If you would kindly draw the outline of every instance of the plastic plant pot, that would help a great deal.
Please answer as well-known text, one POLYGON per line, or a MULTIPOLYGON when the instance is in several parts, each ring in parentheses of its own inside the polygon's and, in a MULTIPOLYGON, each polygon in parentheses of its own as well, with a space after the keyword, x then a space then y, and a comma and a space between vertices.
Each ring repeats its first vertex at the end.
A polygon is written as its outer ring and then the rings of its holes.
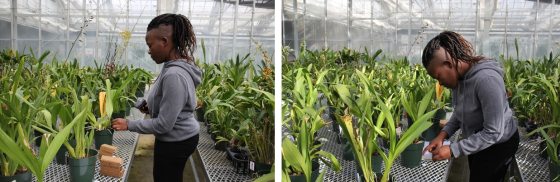
POLYGON ((68 162, 70 170, 70 181, 73 182, 80 182, 93 181, 93 180, 95 173, 95 168, 97 159, 97 155, 98 153, 96 150, 90 149, 89 153, 89 157, 84 158, 80 159, 69 158, 68 162))

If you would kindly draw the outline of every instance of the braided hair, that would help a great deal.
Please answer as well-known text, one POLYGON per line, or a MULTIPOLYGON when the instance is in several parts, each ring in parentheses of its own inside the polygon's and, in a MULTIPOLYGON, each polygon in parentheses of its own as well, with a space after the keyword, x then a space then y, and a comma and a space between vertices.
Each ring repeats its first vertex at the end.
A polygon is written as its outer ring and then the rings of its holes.
POLYGON ((148 24, 147 31, 149 31, 162 25, 171 25, 173 30, 172 35, 173 46, 174 45, 177 52, 181 58, 186 58, 189 62, 194 63, 194 56, 193 56, 196 46, 196 37, 194 33, 192 25, 187 17, 183 15, 179 14, 169 14, 163 14, 156 17, 148 24))
POLYGON ((422 63, 425 68, 427 68, 435 53, 439 48, 443 48, 450 56, 452 60, 451 60, 456 66, 458 63, 458 61, 462 61, 472 65, 485 58, 482 56, 478 56, 474 55, 474 51, 471 43, 467 41, 464 37, 459 34, 455 32, 449 31, 444 31, 429 41, 423 51, 422 58, 422 63))

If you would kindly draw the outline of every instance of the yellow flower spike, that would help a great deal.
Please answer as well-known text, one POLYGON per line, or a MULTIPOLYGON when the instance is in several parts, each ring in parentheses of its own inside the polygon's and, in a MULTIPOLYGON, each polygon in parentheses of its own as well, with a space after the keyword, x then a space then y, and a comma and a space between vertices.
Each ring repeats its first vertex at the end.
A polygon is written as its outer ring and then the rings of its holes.
POLYGON ((342 116, 342 119, 345 124, 353 122, 352 121, 352 117, 350 115, 346 114, 347 115, 342 116))
POLYGON ((57 92, 56 93, 56 89, 51 89, 51 95, 50 93, 51 97, 55 97, 57 92))
POLYGON ((438 82, 436 82, 436 97, 437 101, 441 101, 443 94, 443 86, 438 82))
POLYGON ((11 58, 15 58, 17 54, 15 53, 17 52, 12 49, 11 48, 8 52, 8 53, 10 57, 11 58))
POLYGON ((106 97, 106 92, 99 92, 99 97, 100 113, 101 117, 107 116, 106 115, 105 103, 106 97))
POLYGON ((262 71, 262 75, 264 79, 268 79, 270 75, 274 74, 273 73, 272 69, 268 67, 264 67, 262 71))
POLYGON ((119 33, 124 42, 129 42, 129 41, 131 37, 131 31, 129 30, 125 30, 119 33))
POLYGON ((353 130, 350 130, 353 128, 352 123, 352 116, 348 114, 346 114, 340 118, 342 119, 344 126, 345 124, 346 128, 350 129, 349 135, 350 134, 352 138, 355 136, 353 130))

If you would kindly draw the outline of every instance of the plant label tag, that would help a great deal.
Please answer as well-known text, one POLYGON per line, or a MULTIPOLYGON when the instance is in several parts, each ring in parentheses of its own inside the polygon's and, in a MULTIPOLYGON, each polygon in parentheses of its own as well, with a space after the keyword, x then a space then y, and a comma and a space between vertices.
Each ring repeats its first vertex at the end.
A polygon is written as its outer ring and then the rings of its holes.
POLYGON ((249 163, 249 169, 252 171, 256 170, 254 169, 255 167, 254 168, 254 163, 255 162, 251 161, 249 163))

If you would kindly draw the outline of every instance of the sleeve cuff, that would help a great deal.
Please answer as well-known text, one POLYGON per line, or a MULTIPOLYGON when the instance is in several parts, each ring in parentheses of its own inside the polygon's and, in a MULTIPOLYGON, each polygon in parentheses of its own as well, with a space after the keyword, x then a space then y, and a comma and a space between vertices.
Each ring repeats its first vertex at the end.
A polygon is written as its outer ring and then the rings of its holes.
POLYGON ((451 137, 454 133, 449 127, 445 126, 442 128, 442 132, 443 131, 447 133, 447 138, 451 138, 451 137))
POLYGON ((129 131, 137 132, 137 129, 138 121, 133 121, 127 120, 127 126, 129 131))
POLYGON ((458 158, 461 155, 458 143, 456 142, 454 142, 450 144, 450 147, 452 155, 454 158, 458 158))

